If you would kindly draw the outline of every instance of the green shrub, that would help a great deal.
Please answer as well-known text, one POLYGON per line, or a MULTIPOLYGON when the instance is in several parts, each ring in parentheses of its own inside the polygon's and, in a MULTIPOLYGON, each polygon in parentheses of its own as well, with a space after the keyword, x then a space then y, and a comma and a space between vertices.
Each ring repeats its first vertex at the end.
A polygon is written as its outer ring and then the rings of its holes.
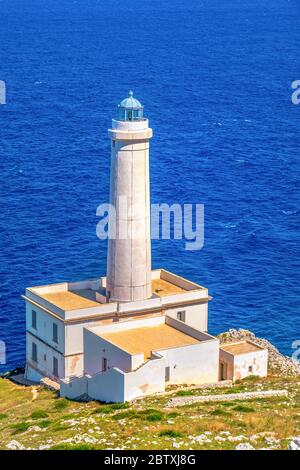
POLYGON ((130 407, 129 403, 125 402, 126 403, 114 403, 106 405, 108 406, 113 410, 126 409, 130 407))
POLYGON ((178 396, 188 396, 193 395, 193 391, 191 390, 180 390, 175 394, 178 396))
POLYGON ((38 419, 47 418, 48 416, 48 414, 43 410, 37 410, 35 411, 31 414, 31 418, 35 420, 38 419))
POLYGON ((246 377, 240 380, 242 381, 239 383, 251 382, 255 382, 261 379, 259 376, 255 375, 250 375, 246 377))
POLYGON ((97 414, 99 413, 102 414, 107 414, 112 413, 117 410, 130 408, 128 403, 112 403, 114 404, 103 405, 98 408, 93 412, 97 414))
POLYGON ((81 443, 83 444, 81 444, 62 443, 51 447, 50 451, 51 450, 93 450, 94 448, 94 446, 87 444, 81 443))
POLYGON ((26 432, 30 426, 30 423, 26 422, 20 422, 11 426, 12 429, 14 429, 14 432, 11 434, 17 434, 26 432))
POLYGON ((163 436, 175 438, 178 437, 183 437, 184 435, 180 432, 175 431, 171 429, 166 430, 162 431, 158 434, 160 435, 158 436, 165 437, 163 436))
POLYGON ((174 412, 170 412, 172 413, 168 413, 167 416, 169 418, 175 418, 180 415, 178 414, 180 413, 174 412))
POLYGON ((146 420, 149 421, 159 421, 161 420, 163 416, 162 413, 158 412, 154 412, 152 413, 151 413, 147 415, 146 416, 146 420))
POLYGON ((52 432, 57 432, 64 431, 70 428, 70 426, 59 423, 55 424, 51 429, 52 432))
POLYGON ((8 415, 4 413, 0 413, 0 420, 4 419, 8 417, 8 415))
POLYGON ((48 427, 52 424, 52 421, 50 420, 45 419, 47 420, 43 420, 38 423, 38 426, 43 429, 47 428, 48 427))
POLYGON ((128 410, 128 411, 121 412, 116 414, 112 416, 112 419, 118 420, 125 419, 129 418, 130 419, 138 417, 137 413, 136 412, 132 410, 128 410))
POLYGON ((58 399, 54 404, 54 408, 56 411, 60 411, 66 409, 69 405, 69 401, 67 399, 63 398, 62 399, 58 399))
POLYGON ((252 407, 251 407, 244 405, 236 405, 238 406, 234 406, 232 409, 236 411, 243 412, 255 412, 255 409, 252 407))
POLYGON ((210 415, 217 416, 228 416, 230 413, 224 410, 220 409, 216 409, 212 411, 211 410, 210 415))

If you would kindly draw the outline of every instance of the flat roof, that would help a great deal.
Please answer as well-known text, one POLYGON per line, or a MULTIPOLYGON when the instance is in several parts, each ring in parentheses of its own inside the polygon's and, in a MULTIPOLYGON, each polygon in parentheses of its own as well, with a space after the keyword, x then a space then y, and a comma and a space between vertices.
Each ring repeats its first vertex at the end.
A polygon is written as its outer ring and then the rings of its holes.
POLYGON ((100 303, 93 300, 87 297, 82 295, 82 292, 78 291, 78 293, 70 291, 57 291, 57 292, 38 294, 43 298, 48 301, 52 304, 63 310, 73 310, 93 307, 101 305, 100 303))
MULTIPOLYGON (((62 283, 39 286, 27 288, 32 294, 45 300, 64 311, 86 309, 96 307, 107 306, 105 287, 105 278, 87 280, 70 283, 66 282, 62 283)), ((180 294, 187 294, 193 291, 203 291, 205 288, 188 280, 162 269, 152 270, 152 299, 158 300, 166 296, 176 295, 179 302, 181 301, 180 294)), ((112 301, 110 303, 114 304, 116 302, 112 301)), ((35 300, 38 302, 38 298, 35 300)))
POLYGON ((196 344, 200 342, 200 341, 166 324, 156 326, 136 328, 114 332, 99 334, 99 336, 131 354, 136 354, 143 353, 145 359, 149 359, 151 356, 151 351, 156 351, 183 346, 196 344))
POLYGON ((225 344, 220 346, 223 350, 230 353, 234 355, 239 355, 257 351, 263 349, 251 342, 245 341, 241 341, 243 342, 235 343, 231 343, 225 344))
POLYGON ((153 279, 152 282, 152 292, 157 295, 161 297, 165 295, 175 294, 185 292, 187 292, 187 290, 175 284, 165 280, 161 278, 157 279, 153 279))

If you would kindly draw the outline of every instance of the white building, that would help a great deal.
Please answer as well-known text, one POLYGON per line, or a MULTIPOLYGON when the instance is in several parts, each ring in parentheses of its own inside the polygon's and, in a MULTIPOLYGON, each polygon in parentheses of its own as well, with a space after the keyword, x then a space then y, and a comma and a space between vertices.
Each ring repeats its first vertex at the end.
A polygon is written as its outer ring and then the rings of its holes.
POLYGON ((26 378, 38 382, 46 377, 59 384, 61 395, 73 398, 86 394, 93 398, 104 401, 126 401, 142 395, 164 390, 167 384, 195 384, 215 382, 219 380, 219 340, 207 333, 208 303, 210 299, 207 289, 163 269, 151 270, 149 163, 149 140, 153 136, 148 121, 143 115, 143 106, 130 94, 119 106, 119 118, 113 121, 109 134, 111 141, 111 166, 110 201, 116 208, 116 223, 115 238, 109 239, 107 261, 107 277, 79 282, 64 283, 28 288, 24 296, 26 303, 26 378), (130 208, 126 210, 118 203, 125 199, 130 208))

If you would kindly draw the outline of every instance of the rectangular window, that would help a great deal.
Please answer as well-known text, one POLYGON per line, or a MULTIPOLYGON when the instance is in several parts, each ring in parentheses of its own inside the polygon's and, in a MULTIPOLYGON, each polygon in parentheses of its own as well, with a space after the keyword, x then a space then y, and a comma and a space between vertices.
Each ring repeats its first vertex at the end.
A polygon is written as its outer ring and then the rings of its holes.
POLYGON ((249 366, 248 368, 248 372, 251 373, 253 372, 253 366, 249 366))
POLYGON ((55 323, 53 323, 53 336, 52 338, 53 342, 58 343, 58 325, 55 323))
POLYGON ((57 377, 58 377, 58 359, 55 357, 53 357, 53 375, 57 377))
POLYGON ((170 368, 169 366, 165 368, 165 380, 166 382, 170 381, 170 368))
POLYGON ((179 320, 183 322, 185 322, 185 320, 186 312, 184 311, 178 311, 177 314, 177 320, 179 320))
POLYGON ((36 311, 32 310, 32 319, 31 324, 32 328, 36 330, 37 328, 37 318, 36 311))
POLYGON ((106 371, 108 367, 108 363, 107 358, 102 358, 102 372, 105 372, 106 371))
POLYGON ((32 358, 31 356, 32 361, 37 362, 37 347, 36 343, 32 343, 32 358))

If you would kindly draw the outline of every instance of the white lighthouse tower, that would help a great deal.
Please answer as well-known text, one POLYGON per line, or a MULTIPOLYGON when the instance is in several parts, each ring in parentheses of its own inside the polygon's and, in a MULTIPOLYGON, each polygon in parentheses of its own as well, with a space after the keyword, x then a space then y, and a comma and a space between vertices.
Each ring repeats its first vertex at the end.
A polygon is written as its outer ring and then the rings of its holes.
POLYGON ((114 238, 110 238, 108 242, 107 265, 107 283, 106 290, 108 300, 124 302, 144 300, 152 296, 151 281, 151 250, 150 227, 150 196, 149 161, 149 140, 152 136, 152 130, 149 126, 149 120, 143 116, 143 107, 139 101, 133 97, 133 93, 129 91, 129 96, 118 105, 118 119, 112 119, 112 128, 108 130, 111 141, 110 203, 115 209, 115 229, 114 238))

